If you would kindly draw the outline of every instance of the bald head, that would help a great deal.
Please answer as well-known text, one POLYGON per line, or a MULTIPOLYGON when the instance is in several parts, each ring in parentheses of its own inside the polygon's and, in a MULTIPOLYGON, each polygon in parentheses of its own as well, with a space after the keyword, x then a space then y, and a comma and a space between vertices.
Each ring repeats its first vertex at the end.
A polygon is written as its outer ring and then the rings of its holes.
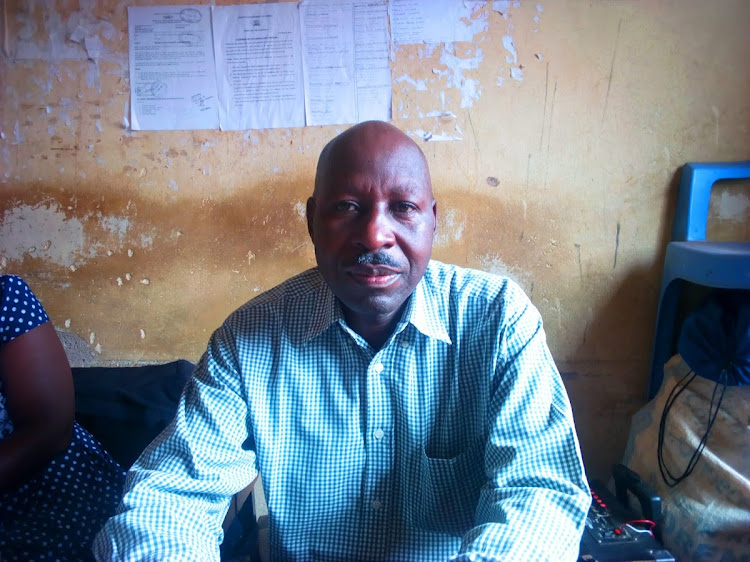
POLYGON ((319 159, 313 196, 307 202, 308 230, 313 241, 319 271, 341 304, 347 324, 376 349, 383 344, 399 319, 407 300, 425 273, 430 258, 436 226, 437 207, 433 196, 427 162, 420 148, 400 130, 384 122, 370 121, 355 126, 338 136, 325 147, 319 159))
POLYGON ((397 157, 401 160, 407 161, 415 174, 424 175, 424 179, 431 192, 431 182, 427 162, 423 152, 415 142, 400 130, 391 124, 381 121, 367 121, 353 126, 337 136, 328 143, 321 152, 317 165, 314 188, 313 197, 318 193, 332 168, 350 165, 355 153, 361 155, 361 151, 369 151, 369 160, 373 161, 384 158, 397 157))

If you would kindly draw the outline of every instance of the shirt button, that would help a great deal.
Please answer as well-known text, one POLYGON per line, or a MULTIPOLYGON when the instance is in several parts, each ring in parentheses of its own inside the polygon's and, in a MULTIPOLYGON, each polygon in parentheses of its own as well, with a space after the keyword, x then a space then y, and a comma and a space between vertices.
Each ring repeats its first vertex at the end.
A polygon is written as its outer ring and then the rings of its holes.
POLYGON ((384 436, 384 432, 382 429, 378 429, 374 431, 374 436, 376 440, 379 440, 383 438, 384 436))
POLYGON ((377 511, 378 510, 382 507, 382 503, 378 500, 374 500, 371 505, 372 509, 377 511))
POLYGON ((400 342, 400 346, 404 348, 408 348, 411 344, 411 342, 407 340, 403 340, 400 342))
POLYGON ((373 365, 372 370, 376 375, 380 375, 384 370, 384 366, 382 364, 378 363, 378 364, 373 365))

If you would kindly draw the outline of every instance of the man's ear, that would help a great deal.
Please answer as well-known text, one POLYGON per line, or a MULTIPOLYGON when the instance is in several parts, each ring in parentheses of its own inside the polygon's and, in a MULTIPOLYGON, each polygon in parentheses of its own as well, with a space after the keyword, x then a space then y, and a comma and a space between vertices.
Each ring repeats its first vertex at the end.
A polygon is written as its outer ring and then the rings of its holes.
POLYGON ((316 205, 315 201, 313 197, 309 197, 306 204, 306 217, 309 236, 314 244, 313 225, 313 219, 315 211, 316 205))
POLYGON ((432 204, 432 208, 434 220, 434 223, 433 234, 436 234, 437 230, 437 205, 436 200, 433 200, 432 204))

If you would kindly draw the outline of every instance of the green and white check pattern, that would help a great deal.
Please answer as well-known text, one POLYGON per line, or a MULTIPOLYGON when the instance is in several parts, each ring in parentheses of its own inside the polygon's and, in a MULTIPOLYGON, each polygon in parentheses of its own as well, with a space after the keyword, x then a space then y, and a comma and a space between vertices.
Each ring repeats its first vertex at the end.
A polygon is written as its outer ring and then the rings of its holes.
POLYGON ((276 560, 575 560, 590 499, 568 398, 547 347, 540 316, 521 289, 506 278, 432 261, 408 304, 402 320, 384 347, 376 352, 345 324, 340 306, 316 268, 301 274, 252 300, 232 314, 215 333, 184 392, 175 421, 152 443, 129 473, 120 513, 108 522, 94 545, 99 560, 217 560, 222 521, 230 496, 248 485, 260 470, 269 508, 271 557, 276 560))

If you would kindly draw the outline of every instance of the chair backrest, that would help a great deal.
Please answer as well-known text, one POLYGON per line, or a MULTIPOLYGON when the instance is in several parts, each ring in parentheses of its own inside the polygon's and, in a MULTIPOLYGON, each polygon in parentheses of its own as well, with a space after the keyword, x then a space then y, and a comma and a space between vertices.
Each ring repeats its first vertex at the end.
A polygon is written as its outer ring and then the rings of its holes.
POLYGON ((685 164, 682 171, 672 239, 674 241, 701 241, 706 239, 706 226, 708 214, 711 190, 714 184, 721 180, 750 178, 750 160, 741 162, 709 163, 689 163, 685 164))

